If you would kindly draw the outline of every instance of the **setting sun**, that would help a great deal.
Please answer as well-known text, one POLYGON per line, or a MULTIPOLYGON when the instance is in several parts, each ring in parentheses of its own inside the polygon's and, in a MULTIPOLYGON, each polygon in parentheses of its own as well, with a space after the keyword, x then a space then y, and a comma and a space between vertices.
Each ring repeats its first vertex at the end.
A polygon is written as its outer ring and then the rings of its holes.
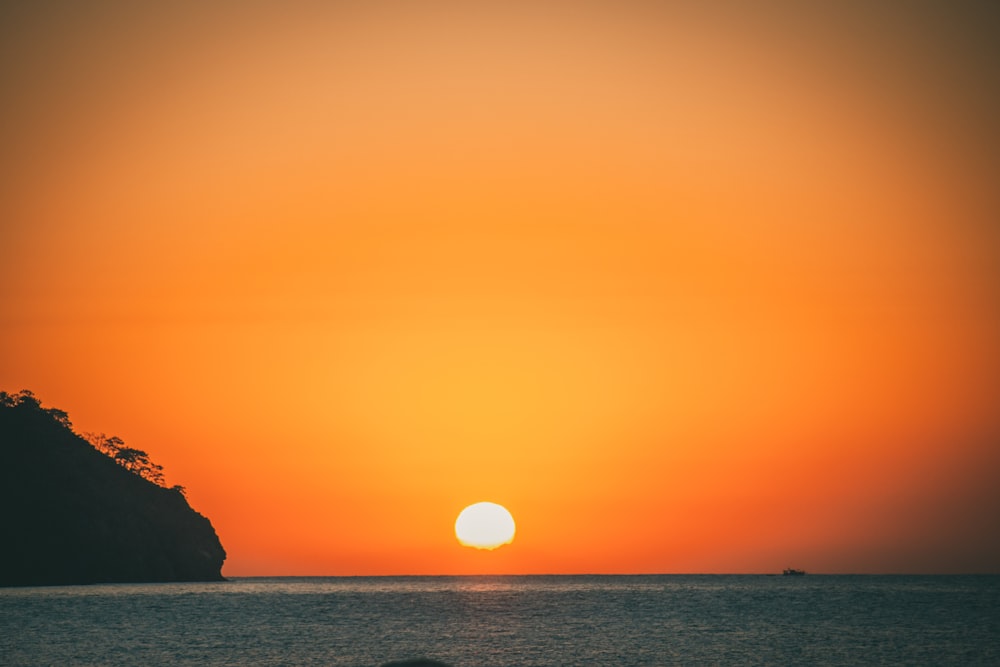
POLYGON ((512 542, 515 534, 515 524, 512 516, 508 510, 499 504, 488 502, 479 502, 465 508, 459 515, 455 524, 455 532, 458 540, 462 545, 482 549, 491 550, 512 542))

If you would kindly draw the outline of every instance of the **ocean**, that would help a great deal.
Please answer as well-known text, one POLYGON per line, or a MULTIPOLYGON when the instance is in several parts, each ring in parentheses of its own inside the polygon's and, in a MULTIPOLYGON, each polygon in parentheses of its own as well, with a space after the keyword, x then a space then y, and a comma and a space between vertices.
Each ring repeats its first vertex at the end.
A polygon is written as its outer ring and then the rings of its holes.
POLYGON ((44 665, 170 665, 227 666, 231 665, 376 666, 389 661, 425 657, 457 667, 589 665, 1000 665, 1000 576, 855 576, 673 575, 669 576, 512 576, 452 577, 248 578, 209 584, 107 585, 0 589, 0 663, 6 667, 44 665))

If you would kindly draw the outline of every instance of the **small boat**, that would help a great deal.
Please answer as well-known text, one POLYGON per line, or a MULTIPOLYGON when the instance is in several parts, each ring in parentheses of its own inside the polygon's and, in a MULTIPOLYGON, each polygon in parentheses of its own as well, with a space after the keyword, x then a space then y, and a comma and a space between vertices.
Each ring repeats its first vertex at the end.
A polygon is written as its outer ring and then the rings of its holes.
POLYGON ((805 570, 801 570, 790 568, 785 568, 782 573, 785 576, 801 576, 806 574, 805 570))

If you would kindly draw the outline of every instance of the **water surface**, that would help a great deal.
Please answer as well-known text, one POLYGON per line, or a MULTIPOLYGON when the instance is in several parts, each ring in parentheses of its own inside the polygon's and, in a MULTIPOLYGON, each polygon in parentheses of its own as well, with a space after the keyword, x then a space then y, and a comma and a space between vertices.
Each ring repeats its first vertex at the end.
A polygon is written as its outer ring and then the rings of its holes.
POLYGON ((619 576, 250 578, 210 584, 158 584, 0 589, 0 662, 4 665, 320 665, 371 666, 402 658, 430 657, 458 667, 493 666, 732 664, 1000 664, 1000 576, 709 576, 619 576))

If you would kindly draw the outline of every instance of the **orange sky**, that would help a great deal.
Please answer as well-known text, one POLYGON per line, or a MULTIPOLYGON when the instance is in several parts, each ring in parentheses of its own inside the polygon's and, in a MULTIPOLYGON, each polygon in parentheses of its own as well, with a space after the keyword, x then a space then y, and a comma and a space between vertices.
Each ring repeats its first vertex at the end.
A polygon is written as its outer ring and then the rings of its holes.
POLYGON ((818 572, 1000 572, 1000 157, 997 13, 968 3, 809 3, 676 3, 626 1, 565 3, 358 2, 170 4, 156 11, 123 3, 4 3, 0 8, 0 256, 0 390, 32 389, 46 405, 67 410, 78 431, 105 431, 149 452, 215 526, 229 554, 225 575, 462 573, 772 572, 790 565, 818 572), (518 521, 516 542, 490 553, 459 547, 451 528, 460 509, 480 499, 503 503, 518 521))

